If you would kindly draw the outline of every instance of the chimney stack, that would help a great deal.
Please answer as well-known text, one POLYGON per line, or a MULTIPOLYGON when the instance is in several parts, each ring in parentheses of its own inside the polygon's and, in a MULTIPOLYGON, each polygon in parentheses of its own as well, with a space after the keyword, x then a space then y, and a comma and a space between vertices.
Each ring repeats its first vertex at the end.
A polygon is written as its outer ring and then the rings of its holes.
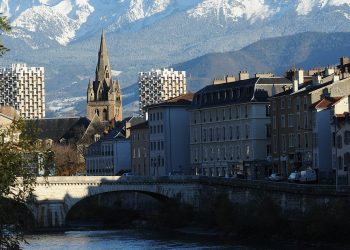
POLYGON ((249 75, 248 71, 240 71, 239 74, 239 80, 245 80, 249 79, 249 75))
POLYGON ((348 64, 349 64, 349 58, 345 56, 344 56, 340 58, 340 63, 342 66, 348 64))

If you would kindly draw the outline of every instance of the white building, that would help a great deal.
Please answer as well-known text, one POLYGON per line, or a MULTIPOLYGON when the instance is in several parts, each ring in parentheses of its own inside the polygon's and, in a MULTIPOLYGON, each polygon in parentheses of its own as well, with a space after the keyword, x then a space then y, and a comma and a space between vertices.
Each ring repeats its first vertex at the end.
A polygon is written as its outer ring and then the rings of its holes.
POLYGON ((0 68, 0 105, 8 105, 12 106, 20 112, 20 116, 26 119, 33 118, 45 118, 45 92, 44 67, 29 67, 25 64, 13 64, 8 68, 0 68))
POLYGON ((196 174, 210 176, 228 176, 240 172, 252 179, 261 178, 266 175, 267 166, 272 164, 268 162, 268 157, 271 153, 269 103, 268 99, 272 94, 279 93, 286 89, 290 88, 292 84, 288 79, 275 77, 265 78, 255 78, 247 79, 240 77, 242 80, 211 85, 207 86, 195 94, 190 112, 190 136, 191 162, 193 173, 196 174))
POLYGON ((181 95, 186 93, 186 71, 174 71, 172 68, 168 69, 164 68, 162 69, 158 69, 147 72, 139 72, 139 105, 140 113, 143 114, 143 108, 146 106, 159 103, 181 95))
POLYGON ((148 106, 145 108, 148 113, 150 152, 150 176, 165 176, 175 174, 191 174, 190 158, 189 135, 189 114, 188 109, 191 104, 193 94, 189 93, 169 100, 161 103, 148 106))
POLYGON ((334 114, 338 113, 342 114, 348 110, 348 97, 331 97, 327 96, 312 105, 313 111, 313 153, 313 167, 318 173, 318 177, 320 181, 325 183, 334 181, 335 163, 332 162, 332 146, 335 142, 332 133, 334 126, 333 122, 335 117, 334 114))

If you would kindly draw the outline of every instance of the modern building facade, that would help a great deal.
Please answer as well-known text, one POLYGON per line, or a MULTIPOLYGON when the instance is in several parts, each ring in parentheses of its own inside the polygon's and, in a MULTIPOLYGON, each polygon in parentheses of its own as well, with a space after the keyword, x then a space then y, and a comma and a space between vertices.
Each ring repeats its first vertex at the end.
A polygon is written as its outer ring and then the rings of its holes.
POLYGON ((135 125, 130 128, 131 134, 130 132, 131 144, 131 154, 132 174, 139 176, 150 176, 149 157, 149 129, 148 120, 143 122, 135 125))
POLYGON ((7 68, 0 68, 0 105, 10 105, 19 111, 21 117, 26 119, 41 118, 45 118, 45 86, 44 67, 29 67, 25 64, 13 64, 7 68))
POLYGON ((188 93, 158 104, 150 105, 145 108, 148 114, 149 133, 150 153, 150 176, 164 176, 176 174, 182 175, 187 174, 191 174, 190 160, 189 131, 189 109, 192 101, 193 95, 192 93, 188 93))
POLYGON ((122 96, 120 87, 119 82, 112 79, 112 73, 108 55, 104 32, 102 32, 99 52, 98 55, 98 61, 95 74, 95 80, 93 81, 89 80, 87 92, 87 118, 92 120, 95 114, 97 114, 101 121, 111 121, 113 120, 118 121, 122 121, 122 96))
POLYGON ((187 93, 186 75, 186 71, 174 71, 172 68, 168 69, 165 68, 161 69, 152 70, 148 72, 139 72, 139 109, 141 114, 145 114, 143 110, 146 106, 156 104, 187 93))
POLYGON ((266 175, 266 168, 271 151, 270 138, 270 105, 268 99, 273 94, 282 92, 283 90, 292 86, 291 82, 287 79, 278 77, 258 78, 247 79, 240 76, 241 80, 210 85, 202 89, 195 94, 190 112, 190 135, 191 163, 193 174, 211 176, 229 176, 235 173, 243 173, 247 178, 256 179, 266 175))

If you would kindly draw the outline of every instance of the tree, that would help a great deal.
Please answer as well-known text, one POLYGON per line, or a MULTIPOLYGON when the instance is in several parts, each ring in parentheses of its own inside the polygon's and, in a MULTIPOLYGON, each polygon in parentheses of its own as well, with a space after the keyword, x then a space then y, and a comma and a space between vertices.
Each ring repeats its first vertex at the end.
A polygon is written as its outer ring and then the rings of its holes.
MULTIPOLYGON (((11 27, 6 17, 4 17, 0 12, 0 34, 2 34, 4 32, 10 32, 11 28, 11 27)), ((9 50, 9 49, 4 46, 0 40, 0 56, 4 55, 3 54, 9 50)))
POLYGON ((34 138, 29 138, 24 136, 18 137, 18 133, 24 129, 24 122, 21 120, 15 120, 9 125, 0 127, 0 208, 0 249, 19 249, 20 242, 24 240, 23 235, 25 228, 27 227, 26 220, 23 216, 23 212, 27 201, 32 193, 35 184, 36 172, 32 170, 34 165, 38 166, 42 164, 38 162, 37 157, 31 157, 31 153, 37 152, 40 147, 34 138))

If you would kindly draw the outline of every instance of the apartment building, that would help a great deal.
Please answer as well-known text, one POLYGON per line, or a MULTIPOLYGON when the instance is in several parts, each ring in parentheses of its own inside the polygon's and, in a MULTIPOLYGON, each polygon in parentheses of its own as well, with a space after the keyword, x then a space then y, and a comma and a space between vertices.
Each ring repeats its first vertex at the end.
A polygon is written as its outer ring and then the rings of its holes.
POLYGON ((13 64, 7 68, 0 68, 0 105, 10 105, 19 111, 21 117, 26 119, 41 118, 45 118, 45 88, 44 67, 29 67, 25 64, 13 64))
POLYGON ((150 105, 145 108, 148 115, 149 132, 150 154, 150 175, 155 176, 164 176, 176 174, 191 174, 190 159, 190 144, 189 114, 188 110, 191 104, 193 96, 193 93, 188 93, 158 104, 150 105))
POLYGON ((144 107, 162 102, 181 95, 186 94, 187 90, 186 77, 186 71, 176 71, 172 68, 168 69, 164 68, 162 69, 158 69, 147 72, 139 72, 139 109, 141 114, 144 114, 144 107))
POLYGON ((143 122, 135 125, 130 128, 131 132, 130 138, 131 138, 131 156, 132 174, 139 176, 150 176, 149 157, 149 129, 148 120, 143 122))
MULTIPOLYGON (((291 71, 287 73, 293 82, 293 88, 285 91, 270 98, 271 104, 271 109, 272 163, 273 171, 278 172, 287 177, 292 171, 313 168, 317 169, 314 160, 316 154, 315 147, 317 139, 326 132, 322 132, 316 125, 316 119, 314 109, 317 102, 326 97, 335 97, 342 96, 347 93, 350 93, 350 78, 345 78, 341 80, 337 72, 331 68, 327 68, 322 71, 320 71, 311 76, 304 76, 304 71, 301 69, 291 71)), ((319 154, 324 154, 320 150, 319 154)))
POLYGON ((270 106, 268 98, 274 94, 279 93, 292 86, 291 81, 285 78, 276 77, 256 78, 249 78, 246 72, 241 72, 238 81, 226 81, 218 84, 217 81, 195 93, 190 111, 190 138, 191 164, 193 173, 197 175, 216 176, 229 176, 235 173, 242 173, 251 179, 257 179, 262 178, 267 175, 266 171, 269 164, 268 160, 271 153, 270 136, 270 106))

